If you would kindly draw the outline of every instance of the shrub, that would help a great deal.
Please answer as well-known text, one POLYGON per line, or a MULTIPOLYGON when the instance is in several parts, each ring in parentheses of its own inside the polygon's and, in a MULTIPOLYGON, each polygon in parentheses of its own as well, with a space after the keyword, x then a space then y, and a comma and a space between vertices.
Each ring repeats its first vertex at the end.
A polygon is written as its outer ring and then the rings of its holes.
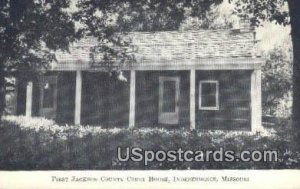
POLYGON ((290 145, 293 138, 287 137, 286 133, 278 135, 273 134, 265 135, 242 132, 204 131, 170 130, 157 128, 133 129, 102 129, 101 127, 69 126, 58 126, 53 121, 40 118, 31 118, 10 116, 4 117, 0 129, 0 169, 17 170, 36 170, 51 169, 49 170, 92 169, 102 170, 113 169, 119 170, 126 169, 265 169, 274 168, 278 169, 287 168, 295 168, 300 167, 298 162, 300 155, 290 145), (279 153, 279 162, 175 162, 151 162, 146 168, 143 162, 120 162, 117 157, 117 147, 139 147, 146 150, 177 150, 181 148, 184 150, 218 150, 222 147, 225 150, 233 150, 238 153, 244 150, 277 150, 279 153))

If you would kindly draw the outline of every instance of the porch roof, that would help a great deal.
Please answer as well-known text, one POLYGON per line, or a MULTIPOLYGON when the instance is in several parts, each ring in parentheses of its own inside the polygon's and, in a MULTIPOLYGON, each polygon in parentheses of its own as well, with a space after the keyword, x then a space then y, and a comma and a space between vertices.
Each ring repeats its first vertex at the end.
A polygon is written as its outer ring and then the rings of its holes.
MULTIPOLYGON (((191 62, 194 64, 202 64, 200 60, 215 59, 223 60, 238 59, 250 59, 259 57, 255 51, 255 42, 253 30, 245 31, 221 30, 191 30, 187 31, 174 31, 152 32, 134 32, 127 34, 132 40, 132 44, 136 50, 135 54, 136 62, 135 64, 139 66, 148 66, 154 64, 160 66, 184 64, 191 62)), ((57 62, 53 64, 53 68, 62 70, 67 68, 76 67, 87 69, 91 67, 90 48, 97 44, 97 39, 90 37, 88 37, 76 42, 70 46, 70 52, 64 52, 60 51, 56 52, 57 62)))

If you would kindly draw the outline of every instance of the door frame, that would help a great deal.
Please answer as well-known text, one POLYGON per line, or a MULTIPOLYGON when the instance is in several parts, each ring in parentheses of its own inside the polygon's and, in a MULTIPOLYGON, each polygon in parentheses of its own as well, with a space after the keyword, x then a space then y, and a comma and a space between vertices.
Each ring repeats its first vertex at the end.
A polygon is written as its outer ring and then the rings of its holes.
POLYGON ((159 76, 159 97, 158 102, 159 100, 158 117, 158 123, 161 124, 175 125, 179 124, 179 107, 180 89, 180 77, 178 76, 159 76), (164 85, 163 85, 165 81, 174 81, 175 83, 175 111, 173 112, 163 112, 163 95, 164 85))

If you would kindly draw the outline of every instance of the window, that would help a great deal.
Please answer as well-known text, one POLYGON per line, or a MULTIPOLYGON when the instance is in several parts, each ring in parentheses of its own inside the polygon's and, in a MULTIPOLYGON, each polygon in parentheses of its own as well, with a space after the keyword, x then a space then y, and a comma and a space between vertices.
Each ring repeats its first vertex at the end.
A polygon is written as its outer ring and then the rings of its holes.
POLYGON ((54 84, 52 84, 48 82, 46 82, 44 86, 43 93, 43 108, 53 108, 54 106, 54 100, 55 92, 55 88, 54 84))
POLYGON ((202 110, 219 110, 219 82, 217 81, 210 81, 205 80, 207 81, 200 81, 199 86, 199 109, 202 110))

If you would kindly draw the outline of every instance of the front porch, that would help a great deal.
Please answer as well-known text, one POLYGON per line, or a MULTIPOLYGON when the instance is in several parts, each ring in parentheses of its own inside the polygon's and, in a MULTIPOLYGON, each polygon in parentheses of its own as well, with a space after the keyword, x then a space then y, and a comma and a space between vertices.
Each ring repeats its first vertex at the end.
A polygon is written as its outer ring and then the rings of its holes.
MULTIPOLYGON (((199 129, 243 130, 254 131, 261 129, 261 114, 260 79, 261 75, 259 67, 255 63, 247 64, 231 62, 231 64, 227 64, 220 66, 216 64, 212 65, 202 63, 200 67, 186 66, 182 68, 178 65, 174 66, 170 66, 162 72, 159 67, 153 66, 148 66, 148 70, 137 67, 123 70, 127 82, 118 80, 116 76, 111 77, 108 73, 98 70, 76 69, 60 71, 53 71, 51 75, 61 74, 57 78, 56 83, 57 89, 54 106, 55 112, 55 120, 59 122, 64 122, 87 125, 108 125, 128 127, 132 128, 137 127, 153 127, 153 125, 173 128, 184 127, 192 130, 199 129), (219 108, 200 108, 199 95, 199 85, 200 81, 209 81, 219 81, 220 93, 218 98, 219 108), (168 94, 174 104, 166 104, 170 110, 165 110, 174 114, 164 114, 164 102, 162 91, 163 81, 173 85, 174 83, 173 91, 168 94), (223 87, 232 87, 232 91, 240 91, 244 90, 245 94, 235 94, 223 87), (226 83, 222 82, 222 76, 227 78, 226 83), (234 85, 240 80, 244 81, 238 85, 234 85), (227 127, 221 125, 232 125, 227 127), (231 95, 231 100, 227 97, 231 95), (178 80, 178 90, 177 87, 177 78, 178 80)), ((27 84, 26 109, 24 113, 28 116, 47 116, 43 114, 43 104, 39 103, 39 114, 33 114, 32 107, 34 96, 32 84, 27 84)), ((217 105, 217 100, 212 104, 217 105)))

